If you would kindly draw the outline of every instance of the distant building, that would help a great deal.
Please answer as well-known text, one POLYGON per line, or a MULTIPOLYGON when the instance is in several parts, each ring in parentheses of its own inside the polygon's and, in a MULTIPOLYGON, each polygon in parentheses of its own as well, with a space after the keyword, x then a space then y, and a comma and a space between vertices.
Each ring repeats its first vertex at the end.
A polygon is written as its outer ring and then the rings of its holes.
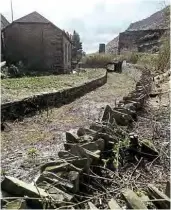
POLYGON ((103 44, 99 44, 99 53, 105 53, 105 44, 101 43, 103 44))
POLYGON ((6 18, 1 14, 0 13, 1 21, 1 61, 5 60, 4 59, 4 38, 2 32, 2 30, 8 26, 10 24, 6 18))
POLYGON ((71 37, 66 33, 38 13, 37 12, 33 12, 19 19, 14 21, 3 30, 4 39, 5 43, 5 51, 6 61, 9 63, 14 63, 20 61, 22 61, 28 69, 33 70, 47 70, 52 71, 58 73, 68 73, 71 69, 71 37))

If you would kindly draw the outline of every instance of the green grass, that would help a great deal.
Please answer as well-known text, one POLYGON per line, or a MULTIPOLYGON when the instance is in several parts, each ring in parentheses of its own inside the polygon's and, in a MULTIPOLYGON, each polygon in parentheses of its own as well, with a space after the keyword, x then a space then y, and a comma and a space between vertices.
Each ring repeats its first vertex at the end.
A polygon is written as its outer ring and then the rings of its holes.
POLYGON ((99 77, 103 75, 104 75, 105 71, 101 69, 89 69, 91 70, 86 70, 86 72, 82 72, 78 74, 71 74, 59 75, 55 76, 53 75, 49 76, 31 77, 16 78, 6 79, 1 80, 1 98, 2 102, 12 101, 15 100, 22 99, 26 97, 31 96, 45 92, 54 92, 62 89, 76 86, 76 85, 84 83, 88 81, 99 77))

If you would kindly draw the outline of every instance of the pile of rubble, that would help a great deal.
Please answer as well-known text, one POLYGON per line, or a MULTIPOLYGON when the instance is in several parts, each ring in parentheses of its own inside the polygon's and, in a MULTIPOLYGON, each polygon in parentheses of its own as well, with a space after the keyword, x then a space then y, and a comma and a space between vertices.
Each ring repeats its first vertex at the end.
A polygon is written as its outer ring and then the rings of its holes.
MULTIPOLYGON (((96 175, 92 172, 91 167, 104 165, 109 170, 115 172, 119 166, 124 164, 124 161, 132 160, 136 156, 140 161, 141 158, 154 159, 158 156, 157 150, 151 145, 146 142, 140 141, 135 133, 129 133, 132 123, 137 120, 137 113, 144 105, 151 89, 151 80, 150 71, 146 70, 142 74, 140 81, 136 85, 136 89, 121 101, 113 108, 107 105, 104 111, 102 118, 100 122, 95 122, 86 128, 79 128, 76 133, 66 132, 66 143, 64 144, 65 150, 59 152, 55 161, 49 162, 41 166, 39 174, 31 184, 28 184, 16 178, 5 176, 1 184, 2 189, 7 195, 1 199, 2 205, 5 209, 9 209, 12 207, 18 209, 24 209, 28 206, 34 209, 36 208, 51 209, 61 208, 66 209, 83 208, 87 207, 91 209, 98 209, 90 202, 92 198, 87 199, 87 197, 79 193, 84 191, 89 185, 91 177, 96 179, 96 176, 99 170, 96 170, 96 175)), ((135 192, 127 190, 123 192, 123 195, 132 208, 139 207, 147 209, 143 202, 138 200, 139 204, 134 205, 134 201, 129 201, 130 197, 135 192)), ((114 199, 111 199, 108 204, 111 209, 121 209, 114 199)))

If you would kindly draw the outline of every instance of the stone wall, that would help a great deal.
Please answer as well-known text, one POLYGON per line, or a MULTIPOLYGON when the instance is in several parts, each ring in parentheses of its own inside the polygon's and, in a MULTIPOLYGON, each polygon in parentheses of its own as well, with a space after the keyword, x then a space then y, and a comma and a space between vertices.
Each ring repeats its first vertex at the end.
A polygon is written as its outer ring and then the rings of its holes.
POLYGON ((107 73, 106 71, 104 75, 99 78, 95 79, 91 81, 78 86, 62 90, 57 92, 38 95, 24 99, 19 101, 9 102, 1 105, 1 118, 2 122, 8 120, 13 120, 22 118, 26 115, 33 115, 37 113, 38 111, 46 109, 50 107, 59 107, 63 105, 71 102, 89 92, 103 85, 107 82, 107 73))

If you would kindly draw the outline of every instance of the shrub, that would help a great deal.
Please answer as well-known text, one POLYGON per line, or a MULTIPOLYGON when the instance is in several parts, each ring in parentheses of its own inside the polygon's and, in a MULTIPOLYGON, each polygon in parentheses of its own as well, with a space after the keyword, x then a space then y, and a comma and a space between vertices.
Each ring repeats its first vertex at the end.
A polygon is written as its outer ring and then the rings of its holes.
POLYGON ((24 70, 25 72, 25 68, 22 62, 23 61, 18 61, 20 62, 16 65, 12 64, 8 66, 5 66, 1 68, 1 78, 12 77, 12 78, 15 77, 13 78, 17 77, 21 77, 25 75, 24 70))
POLYGON ((123 55, 106 54, 101 54, 103 53, 100 54, 96 54, 88 55, 82 58, 82 63, 83 63, 85 67, 90 68, 105 68, 107 64, 108 63, 113 61, 116 60, 120 61, 121 60, 125 59, 125 56, 123 55))
POLYGON ((137 63, 138 64, 143 65, 147 67, 154 68, 156 67, 156 63, 158 59, 158 55, 157 54, 145 53, 141 53, 140 55, 139 53, 139 57, 137 63))
POLYGON ((113 55, 105 54, 95 54, 93 55, 87 56, 83 58, 82 62, 84 63, 86 67, 93 68, 105 68, 107 63, 112 61, 114 57, 113 55))
POLYGON ((167 39, 166 37, 163 41, 163 44, 160 49, 159 52, 158 57, 156 70, 160 72, 164 72, 164 71, 169 69, 170 67, 170 40, 168 36, 167 39))
POLYGON ((139 54, 134 52, 133 52, 129 55, 128 56, 127 61, 133 64, 136 64, 139 58, 139 54))

